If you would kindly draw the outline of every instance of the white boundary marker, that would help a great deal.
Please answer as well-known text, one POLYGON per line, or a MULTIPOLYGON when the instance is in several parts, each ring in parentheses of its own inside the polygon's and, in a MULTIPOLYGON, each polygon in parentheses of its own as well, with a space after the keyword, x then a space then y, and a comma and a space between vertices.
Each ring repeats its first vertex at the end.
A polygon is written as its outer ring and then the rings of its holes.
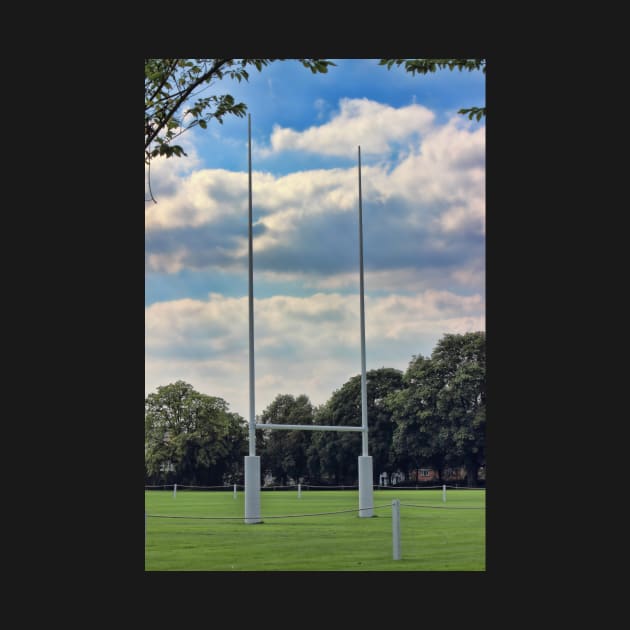
POLYGON ((400 501, 396 499, 392 501, 392 529, 393 551, 393 560, 400 560, 401 558, 400 524, 400 501))

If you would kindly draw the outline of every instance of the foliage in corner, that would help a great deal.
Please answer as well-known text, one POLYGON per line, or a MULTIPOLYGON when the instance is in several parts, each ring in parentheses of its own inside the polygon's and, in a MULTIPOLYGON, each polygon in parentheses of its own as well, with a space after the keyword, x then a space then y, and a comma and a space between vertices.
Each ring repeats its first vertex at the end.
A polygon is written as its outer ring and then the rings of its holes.
MULTIPOLYGON (((213 119, 222 124, 226 115, 244 116, 248 107, 244 103, 235 101, 233 95, 216 93, 209 95, 201 95, 207 88, 226 78, 239 81, 249 80, 249 69, 253 67, 260 72, 266 66, 275 61, 284 61, 284 59, 145 59, 145 164, 149 164, 155 156, 178 157, 186 154, 181 146, 172 142, 183 133, 196 126, 206 129, 209 122, 213 119)), ((335 65, 332 61, 319 59, 298 59, 302 64, 314 73, 327 73, 329 66, 335 65)))
MULTIPOLYGON (((413 75, 418 74, 424 75, 443 69, 465 71, 463 70, 472 71, 481 70, 485 75, 486 71, 486 59, 381 59, 378 64, 386 66, 389 71, 394 65, 399 67, 404 65, 405 70, 413 75)), ((469 120, 476 118, 477 121, 486 116, 486 107, 479 107, 463 108, 458 110, 459 114, 468 115, 469 120)))

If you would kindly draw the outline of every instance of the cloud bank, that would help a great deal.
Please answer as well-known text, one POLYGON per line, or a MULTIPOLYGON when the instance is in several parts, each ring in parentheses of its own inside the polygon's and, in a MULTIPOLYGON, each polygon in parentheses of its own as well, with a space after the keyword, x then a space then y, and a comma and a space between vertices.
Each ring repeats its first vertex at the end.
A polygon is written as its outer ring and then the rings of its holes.
MULTIPOLYGON (((280 393, 305 394, 316 404, 322 404, 353 375, 360 373, 359 295, 349 295, 317 293, 306 298, 279 296, 254 300, 255 341, 256 407, 259 413, 280 393)), ((230 403, 232 409, 247 418, 249 406, 249 376, 248 297, 230 298, 212 293, 205 301, 188 299, 152 304, 146 310, 146 358, 151 368, 146 375, 147 392, 178 379, 189 381, 197 390, 222 397, 230 403)), ((416 296, 365 297, 367 369, 385 366, 404 370, 414 354, 430 355, 435 339, 446 333, 460 334, 468 331, 485 329, 484 305, 480 295, 462 296, 443 291, 427 290, 416 296)))
POLYGON ((360 145, 365 154, 382 154, 388 152, 398 143, 412 139, 429 130, 435 118, 435 114, 425 107, 415 104, 400 108, 396 108, 366 99, 351 99, 345 98, 340 100, 339 112, 331 121, 319 126, 313 126, 302 132, 276 125, 271 135, 269 152, 298 151, 335 156, 355 155, 356 147, 360 145))
MULTIPOLYGON (((425 133, 403 157, 362 168, 365 260, 366 269, 379 273, 399 269, 442 269, 452 281, 467 278, 467 270, 483 268, 482 254, 485 235, 485 128, 471 130, 457 117, 440 127, 432 126, 424 107, 416 105, 399 110, 362 100, 359 107, 351 110, 362 125, 407 109, 417 113, 402 118, 427 120, 425 133)), ((298 272, 313 286, 332 286, 340 278, 356 270, 358 239, 358 184, 356 167, 302 171, 280 176, 255 170, 252 180, 255 227, 254 250, 256 273, 293 276, 298 272)), ((203 168, 180 178, 169 194, 164 193, 158 205, 147 209, 147 272, 176 273, 183 269, 244 271, 247 266, 248 173, 203 168)), ((412 138, 410 122, 398 128, 383 127, 383 142, 392 137, 412 138)), ((329 126, 341 125, 348 108, 343 102, 340 116, 314 130, 320 132, 329 126)), ((292 132, 292 147, 304 141, 315 131, 310 129, 302 133, 292 132)), ((327 131, 318 145, 322 151, 332 144, 327 131)))
MULTIPOLYGON (((442 334, 485 330, 485 128, 457 116, 440 125, 432 111, 418 104, 397 108, 364 99, 342 99, 329 122, 300 131, 275 126, 267 147, 258 152, 253 182, 256 367, 256 409, 259 414, 279 393, 306 394, 316 405, 325 402, 334 390, 360 371, 358 272, 358 179, 356 166, 334 165, 278 175, 264 170, 265 156, 289 155, 295 151, 355 159, 357 144, 366 158, 362 168, 367 368, 392 367, 404 370, 414 354, 429 355, 442 334)), ((146 393, 181 378, 201 392, 223 397, 244 418, 248 413, 248 314, 246 289, 248 241, 248 173, 200 167, 192 145, 186 162, 156 160, 158 205, 146 204, 146 283, 157 285, 184 273, 238 280, 243 292, 230 298, 211 289, 201 297, 150 303, 146 308, 146 393)))

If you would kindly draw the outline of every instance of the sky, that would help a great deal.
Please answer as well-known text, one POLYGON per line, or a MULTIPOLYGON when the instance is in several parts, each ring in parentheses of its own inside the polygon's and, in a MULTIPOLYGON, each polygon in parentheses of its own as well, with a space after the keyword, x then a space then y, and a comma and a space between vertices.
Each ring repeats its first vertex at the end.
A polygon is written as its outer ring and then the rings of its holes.
MULTIPOLYGON (((221 81, 204 93, 227 93, 246 103, 251 117, 252 173, 255 412, 259 416, 279 394, 306 395, 315 406, 323 404, 351 378, 361 373, 359 270, 359 195, 358 146, 361 153, 361 193, 363 224, 366 370, 390 367, 405 371, 414 355, 430 356, 442 336, 485 330, 485 123, 457 113, 460 108, 485 105, 485 74, 444 70, 414 77, 402 68, 379 66, 377 59, 337 59, 327 74, 314 74, 295 60, 276 62, 259 72, 252 68, 248 82, 221 81)), ((188 157, 155 159, 151 166, 151 190, 158 203, 145 202, 145 395, 181 379, 199 392, 225 399, 230 409, 249 421, 248 221, 248 117, 230 116, 179 136, 188 157)))

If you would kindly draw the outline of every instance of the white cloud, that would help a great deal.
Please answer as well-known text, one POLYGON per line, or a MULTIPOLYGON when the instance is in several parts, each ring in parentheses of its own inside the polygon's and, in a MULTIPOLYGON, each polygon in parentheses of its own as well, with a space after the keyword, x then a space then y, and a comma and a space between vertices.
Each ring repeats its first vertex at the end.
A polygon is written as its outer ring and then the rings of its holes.
POLYGON ((177 185, 170 195, 164 195, 158 202, 145 210, 145 225, 148 230, 188 227, 197 227, 218 221, 223 221, 225 218, 247 209, 248 180, 246 173, 240 173, 219 169, 202 169, 180 176, 177 181, 177 185))
POLYGON ((466 206, 484 199, 485 188, 485 127, 470 132, 470 125, 454 117, 445 125, 434 129, 427 135, 412 154, 398 164, 391 174, 389 183, 390 189, 403 191, 406 197, 427 203, 435 201, 466 206))
MULTIPOLYGON (((485 227, 485 131, 458 117, 441 126, 428 127, 422 139, 392 167, 385 164, 364 166, 362 172, 366 279, 368 290, 410 292, 432 287, 480 291, 484 280, 482 259, 485 227)), ((316 290, 341 290, 356 287, 358 259, 358 192, 356 167, 302 171, 280 176, 258 171, 253 172, 253 206, 255 221, 254 262, 256 276, 277 281, 299 282, 302 286, 316 290)), ((146 267, 148 272, 175 273, 182 270, 228 270, 244 274, 247 267, 248 235, 248 174, 218 169, 183 170, 178 177, 172 173, 172 191, 146 210, 146 267)), ((364 122, 370 122, 373 110, 395 110, 372 102, 358 101, 364 122)))
MULTIPOLYGON (((360 371, 359 295, 319 294, 304 298, 279 296, 255 300, 255 343, 256 411, 260 414, 279 393, 306 394, 314 404, 323 404, 335 390, 360 371)), ((190 299, 154 304, 146 308, 146 395, 160 386, 182 379, 190 383, 199 391, 224 398, 236 412, 247 418, 249 413, 248 312, 248 297, 232 298, 213 293, 204 301, 190 299)), ((386 366, 404 370, 414 354, 429 355, 443 333, 461 333, 485 329, 484 304, 480 295, 464 297, 445 291, 428 290, 416 296, 392 295, 380 298, 365 296, 367 370, 386 366)))
POLYGON ((313 126, 302 132, 276 125, 270 138, 271 152, 291 150, 338 156, 355 156, 356 146, 361 146, 362 154, 380 154, 389 152, 393 144, 402 142, 431 128, 435 115, 425 107, 415 104, 400 108, 396 108, 366 99, 352 99, 346 98, 340 100, 340 110, 329 122, 319 126, 313 126))

